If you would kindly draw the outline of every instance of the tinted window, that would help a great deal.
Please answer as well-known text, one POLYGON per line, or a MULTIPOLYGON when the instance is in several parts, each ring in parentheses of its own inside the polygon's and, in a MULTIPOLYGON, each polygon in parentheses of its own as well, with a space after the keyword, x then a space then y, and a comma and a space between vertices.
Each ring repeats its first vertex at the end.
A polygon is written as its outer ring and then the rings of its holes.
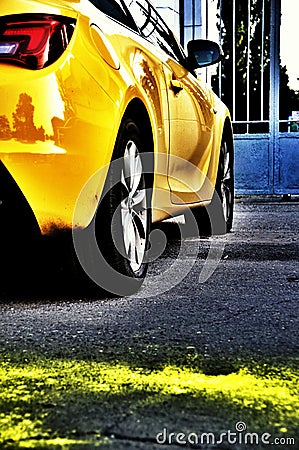
POLYGON ((182 61, 183 59, 183 54, 178 43, 177 42, 172 33, 152 5, 145 0, 127 0, 128 7, 141 33, 145 38, 161 48, 165 52, 177 60, 182 61))
POLYGON ((126 9, 122 1, 120 0, 90 0, 92 4, 98 8, 101 11, 110 17, 127 26, 135 30, 136 30, 136 26, 130 15, 126 9))

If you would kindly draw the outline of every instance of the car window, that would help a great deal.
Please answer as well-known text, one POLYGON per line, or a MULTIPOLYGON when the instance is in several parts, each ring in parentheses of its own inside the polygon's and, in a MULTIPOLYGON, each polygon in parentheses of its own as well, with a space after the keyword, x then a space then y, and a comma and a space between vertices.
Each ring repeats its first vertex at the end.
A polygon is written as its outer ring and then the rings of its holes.
POLYGON ((159 46, 162 50, 180 62, 184 59, 183 53, 173 34, 151 4, 145 0, 127 0, 128 8, 140 31, 143 36, 154 44, 159 46))
POLYGON ((90 0, 90 2, 105 14, 123 24, 137 31, 136 25, 132 19, 132 18, 121 0, 90 0))

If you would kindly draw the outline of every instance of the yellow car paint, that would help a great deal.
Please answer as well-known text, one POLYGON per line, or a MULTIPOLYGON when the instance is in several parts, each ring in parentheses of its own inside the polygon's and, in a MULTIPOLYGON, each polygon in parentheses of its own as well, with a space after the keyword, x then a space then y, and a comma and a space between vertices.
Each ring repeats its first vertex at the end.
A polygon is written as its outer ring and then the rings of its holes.
MULTIPOLYGON (((133 31, 107 17, 86 1, 55 1, 11 0, 8 6, 0 3, 0 16, 11 14, 38 13, 53 14, 74 18, 76 22, 74 33, 67 48, 56 62, 40 70, 32 70, 6 63, 0 63, 0 158, 24 194, 37 220, 42 233, 47 234, 54 228, 72 227, 73 215, 77 199, 86 182, 99 170, 109 165, 120 125, 125 113, 131 102, 138 100, 146 110, 151 128, 155 153, 183 158, 173 164, 162 158, 154 187, 167 193, 163 199, 172 212, 179 212, 185 203, 192 204, 200 200, 206 203, 211 199, 216 179, 220 145, 224 121, 229 118, 229 112, 210 90, 179 64, 133 31), (189 164, 184 165, 184 159, 201 171, 202 177, 194 177, 189 164)), ((94 215, 105 179, 97 179, 89 191, 82 206, 82 214, 76 215, 77 221, 73 226, 86 227, 94 215)), ((159 197, 153 196, 153 221, 165 218, 159 209, 159 197)))

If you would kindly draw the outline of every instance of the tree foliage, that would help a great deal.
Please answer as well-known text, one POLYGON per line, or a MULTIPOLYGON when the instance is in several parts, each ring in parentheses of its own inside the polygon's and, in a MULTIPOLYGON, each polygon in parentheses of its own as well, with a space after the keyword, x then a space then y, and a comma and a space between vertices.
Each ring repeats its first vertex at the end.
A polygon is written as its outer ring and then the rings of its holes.
MULTIPOLYGON (((235 31, 233 27, 233 0, 221 0, 221 20, 218 16, 218 26, 222 36, 222 45, 225 56, 222 66, 221 82, 222 86, 222 99, 233 112, 233 77, 235 73, 235 120, 269 120, 270 63, 270 0, 250 0, 250 11, 248 11, 248 2, 237 0, 235 8, 235 31), (232 56, 235 42, 235 62, 232 56), (248 46, 248 26, 249 28, 250 43, 248 46), (262 12, 263 8, 264 2, 264 22, 262 12), (248 95, 250 101, 248 110, 248 95)), ((281 119, 287 119, 291 111, 298 103, 299 99, 298 94, 288 87, 289 79, 286 67, 281 66, 280 75, 280 95, 282 100, 280 104, 280 115, 281 119)), ((218 82, 215 77, 213 83, 216 90, 218 82)), ((220 8, 220 0, 218 0, 218 8, 220 8)))

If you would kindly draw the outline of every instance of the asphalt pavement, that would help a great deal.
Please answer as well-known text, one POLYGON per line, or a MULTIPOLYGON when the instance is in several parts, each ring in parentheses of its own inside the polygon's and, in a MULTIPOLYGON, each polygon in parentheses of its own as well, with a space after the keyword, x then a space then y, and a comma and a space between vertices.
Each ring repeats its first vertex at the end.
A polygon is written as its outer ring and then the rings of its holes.
MULTIPOLYGON (((238 197, 235 207, 235 218, 232 232, 225 236, 202 238, 187 235, 184 239, 183 251, 176 224, 170 223, 164 224, 159 231, 165 233, 168 242, 164 252, 150 267, 145 289, 136 295, 124 298, 91 295, 76 290, 70 284, 62 289, 54 276, 50 283, 34 288, 34 275, 26 292, 5 287, 1 290, 0 349, 1 357, 8 359, 15 354, 36 355, 49 360, 62 358, 70 360, 98 361, 113 365, 125 364, 140 369, 142 373, 161 370, 165 366, 198 368, 209 377, 225 376, 237 371, 245 364, 258 364, 269 361, 278 365, 298 358, 298 308, 299 286, 298 235, 299 203, 297 198, 284 201, 280 198, 238 197)), ((127 399, 122 405, 118 399, 118 407, 110 406, 101 412, 99 404, 97 426, 94 425, 94 412, 85 411, 79 422, 86 421, 89 437, 95 428, 101 431, 101 448, 120 450, 125 449, 153 449, 164 448, 155 441, 155 436, 167 426, 180 430, 188 428, 206 430, 225 429, 229 426, 216 408, 198 412, 194 406, 182 410, 174 404, 136 409, 127 399)), ((264 448, 238 445, 192 446, 189 442, 185 448, 264 448)), ((80 448, 96 448, 91 443, 80 448)), ((280 448, 297 448, 285 445, 280 448)), ((171 447, 182 448, 174 443, 171 447)))

